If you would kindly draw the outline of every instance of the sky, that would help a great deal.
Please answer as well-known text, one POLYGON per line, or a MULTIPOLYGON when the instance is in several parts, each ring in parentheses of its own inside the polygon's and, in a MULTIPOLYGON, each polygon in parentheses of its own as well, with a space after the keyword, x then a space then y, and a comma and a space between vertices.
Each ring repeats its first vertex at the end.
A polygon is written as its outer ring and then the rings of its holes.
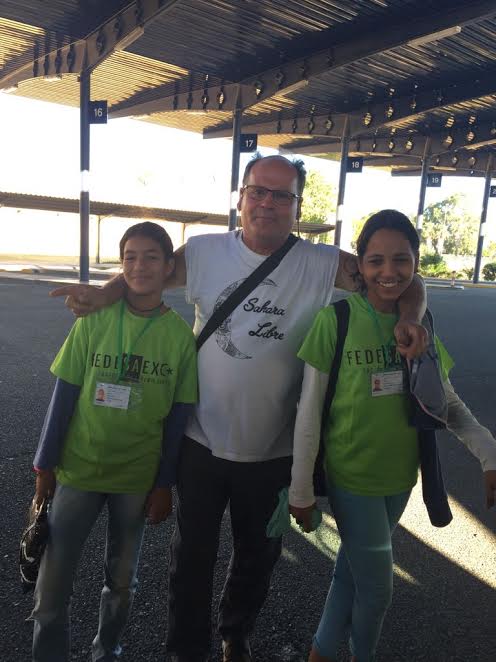
MULTIPOLYGON (((203 139, 201 135, 172 129, 138 120, 114 119, 103 125, 91 125, 90 197, 95 200, 224 213, 228 213, 231 163, 231 141, 227 139, 203 139)), ((0 135, 1 139, 0 190, 7 191, 71 197, 79 197, 80 184, 79 165, 79 110, 0 93, 0 135)), ((382 208, 397 208, 411 217, 416 216, 420 177, 392 178, 388 172, 365 168, 362 174, 351 174, 347 178, 344 214, 345 223, 382 208)), ((456 192, 465 192, 470 209, 479 216, 482 202, 483 179, 444 177, 442 188, 427 188, 426 205, 439 201, 456 192)), ((303 157, 308 169, 317 169, 337 188, 339 173, 338 164, 322 159, 303 157)), ((489 235, 496 237, 496 201, 492 200, 489 207, 488 222, 489 235)), ((251 155, 241 155, 241 173, 251 155)), ((267 155, 275 151, 261 149, 267 155)))

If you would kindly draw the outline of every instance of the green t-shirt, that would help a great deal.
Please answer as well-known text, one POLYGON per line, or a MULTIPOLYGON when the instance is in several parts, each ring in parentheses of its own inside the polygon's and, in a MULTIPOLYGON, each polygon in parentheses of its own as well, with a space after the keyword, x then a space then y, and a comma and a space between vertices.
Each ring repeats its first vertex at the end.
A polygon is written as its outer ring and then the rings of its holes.
MULTIPOLYGON (((392 495, 411 489, 416 482, 419 461, 416 429, 408 424, 410 414, 407 393, 394 393, 377 397, 373 395, 374 384, 373 375, 384 373, 386 360, 388 369, 401 371, 401 360, 395 349, 393 330, 397 320, 396 315, 376 312, 376 318, 370 311, 366 300, 360 293, 348 297, 350 309, 349 325, 334 397, 325 433, 325 464, 327 476, 333 484, 360 495, 392 495)), ((320 371, 329 372, 335 349, 337 334, 337 322, 334 308, 329 306, 318 313, 298 355, 304 361, 320 371)), ((440 341, 435 338, 443 379, 447 379, 453 361, 440 341)))
POLYGON ((134 315, 124 306, 122 330, 122 352, 130 355, 125 378, 118 383, 119 365, 119 322, 121 306, 119 302, 103 310, 77 320, 50 368, 53 374, 67 382, 82 387, 76 407, 65 439, 61 458, 57 470, 57 479, 62 483, 84 490, 118 493, 139 493, 149 490, 153 485, 160 457, 164 422, 174 402, 191 403, 197 402, 197 377, 195 340, 191 329, 181 317, 171 310, 157 317, 139 338, 148 319, 134 315), (121 384, 131 387, 127 409, 122 409, 97 405, 96 383, 121 384))

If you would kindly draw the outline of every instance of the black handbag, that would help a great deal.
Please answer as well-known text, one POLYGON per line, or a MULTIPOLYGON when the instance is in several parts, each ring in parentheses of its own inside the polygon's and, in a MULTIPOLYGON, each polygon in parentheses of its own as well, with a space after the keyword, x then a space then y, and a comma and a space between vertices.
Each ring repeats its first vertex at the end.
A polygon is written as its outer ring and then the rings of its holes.
POLYGON ((45 498, 42 503, 38 508, 33 505, 30 509, 28 524, 21 535, 19 557, 19 566, 22 588, 25 593, 34 589, 37 579, 41 560, 48 540, 49 534, 48 514, 50 505, 50 500, 45 498))

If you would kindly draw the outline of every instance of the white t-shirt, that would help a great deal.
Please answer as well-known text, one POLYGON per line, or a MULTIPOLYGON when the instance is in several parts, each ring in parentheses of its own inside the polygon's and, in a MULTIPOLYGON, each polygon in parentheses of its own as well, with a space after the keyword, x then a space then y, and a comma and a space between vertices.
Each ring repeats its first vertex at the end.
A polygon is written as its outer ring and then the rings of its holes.
MULTIPOLYGON (((198 354, 199 390, 199 403, 185 434, 212 450, 213 456, 241 462, 253 462, 291 455, 294 424, 304 365, 297 353, 317 311, 331 301, 340 252, 334 247, 301 240, 296 243, 274 271, 246 298, 208 339, 198 354)), ((251 274, 266 257, 253 252, 243 243, 240 231, 219 234, 203 235, 188 239, 186 247, 187 282, 186 297, 196 308, 195 335, 199 334, 217 306, 221 304, 239 284, 251 274)))

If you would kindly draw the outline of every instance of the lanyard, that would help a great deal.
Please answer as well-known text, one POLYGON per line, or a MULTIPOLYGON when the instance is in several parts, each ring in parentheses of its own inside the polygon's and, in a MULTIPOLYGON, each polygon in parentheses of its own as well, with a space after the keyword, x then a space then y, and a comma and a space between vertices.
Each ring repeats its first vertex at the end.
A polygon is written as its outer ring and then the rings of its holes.
POLYGON ((127 372, 129 363, 129 359, 132 354, 134 349, 141 338, 149 328, 154 321, 160 316, 160 311, 155 315, 147 319, 147 320, 142 329, 131 345, 125 357, 123 355, 123 321, 125 304, 124 299, 121 302, 118 331, 118 355, 120 363, 120 368, 118 377, 118 381, 121 381, 127 372))
POLYGON ((373 320, 383 349, 385 367, 388 368, 394 366, 395 364, 394 358, 392 356, 387 350, 392 346, 396 346, 394 335, 392 337, 389 341, 390 342, 386 341, 379 320, 377 313, 366 297, 364 297, 367 304, 368 313, 373 320))

